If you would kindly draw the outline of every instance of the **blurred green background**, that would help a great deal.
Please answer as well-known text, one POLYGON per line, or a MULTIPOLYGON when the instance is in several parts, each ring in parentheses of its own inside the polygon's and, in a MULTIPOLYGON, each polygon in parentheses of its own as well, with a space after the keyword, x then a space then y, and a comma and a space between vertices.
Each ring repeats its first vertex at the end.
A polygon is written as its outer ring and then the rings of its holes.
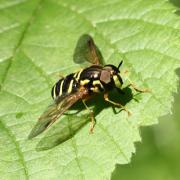
MULTIPOLYGON (((136 153, 137 154, 133 155, 131 163, 127 165, 117 165, 115 170, 112 175, 112 180, 130 180, 128 179, 135 180, 133 179, 140 180, 180 180, 180 83, 178 83, 178 93, 174 95, 174 99, 172 111, 172 114, 160 118, 159 124, 149 127, 145 127, 141 128, 142 142, 136 144, 136 153)), ((180 69, 178 69, 177 72, 179 79, 180 77, 180 69)))

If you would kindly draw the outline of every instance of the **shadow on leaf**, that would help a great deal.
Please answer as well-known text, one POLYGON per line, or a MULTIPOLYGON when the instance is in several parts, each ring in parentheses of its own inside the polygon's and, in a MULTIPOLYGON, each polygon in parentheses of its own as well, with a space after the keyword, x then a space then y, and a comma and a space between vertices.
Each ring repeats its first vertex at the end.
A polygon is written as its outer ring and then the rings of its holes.
MULTIPOLYGON (((78 102, 73 106, 70 109, 59 121, 59 122, 52 126, 45 136, 43 137, 37 145, 36 150, 38 151, 47 150, 61 144, 71 138, 81 130, 86 124, 90 122, 90 118, 88 110, 86 110, 82 102, 78 102)), ((112 107, 115 114, 119 114, 122 109, 116 111, 117 108, 116 108, 104 100, 102 94, 101 95, 97 95, 95 96, 87 102, 88 106, 92 109, 94 113, 94 117, 95 117, 103 110, 104 110, 109 107, 112 107)), ((120 102, 122 105, 126 105, 133 97, 131 89, 127 87, 123 89, 124 93, 123 95, 114 90, 114 91, 110 92, 110 99, 116 102, 120 102)), ((96 128, 96 126, 95 125, 94 132, 95 134, 96 128)))
POLYGON ((48 131, 47 135, 44 136, 37 145, 36 150, 38 151, 47 150, 52 148, 66 141, 71 138, 86 124, 89 119, 89 115, 87 111, 82 111, 84 112, 80 114, 82 115, 74 115, 68 114, 70 115, 65 115, 54 127, 53 125, 49 131, 48 131))

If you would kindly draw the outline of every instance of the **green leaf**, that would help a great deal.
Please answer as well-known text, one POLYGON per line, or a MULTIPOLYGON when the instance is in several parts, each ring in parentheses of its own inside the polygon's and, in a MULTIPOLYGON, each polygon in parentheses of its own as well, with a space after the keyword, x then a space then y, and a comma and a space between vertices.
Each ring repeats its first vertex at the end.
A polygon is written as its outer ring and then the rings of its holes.
MULTIPOLYGON (((179 119, 180 115, 179 106, 180 108, 180 83, 178 83, 178 94, 174 95, 173 109, 172 107, 173 114, 164 116, 165 117, 160 118, 158 125, 144 128, 142 128, 141 134, 143 143, 139 143, 136 147, 136 156, 133 156, 131 164, 123 165, 116 166, 116 170, 113 173, 111 179, 116 180, 120 177, 127 180, 132 179, 144 180, 145 175, 147 180, 157 179, 160 180, 164 180, 165 177, 169 179, 174 180, 179 179, 180 175, 179 169, 180 163, 179 158, 180 160, 180 154, 179 156, 180 148, 180 143, 179 145, 180 137, 180 130, 179 132, 180 123, 179 119), (131 171, 131 173, 128 172, 131 171)), ((180 76, 180 68, 177 72, 178 76, 180 76)))
MULTIPOLYGON (((159 117, 171 112, 171 105, 173 101, 172 93, 177 90, 177 78, 175 71, 180 65, 180 18, 176 13, 176 8, 169 2, 165 0, 153 0, 149 1, 139 0, 116 0, 110 1, 96 0, 92 1, 82 0, 77 1, 39 0, 1 0, 0 7, 0 100, 1 104, 0 109, 0 171, 1 179, 48 179, 110 179, 112 172, 117 164, 129 163, 132 155, 135 151, 135 142, 140 140, 139 127, 157 123, 159 117), (115 113, 109 104, 99 101, 100 106, 96 111, 96 125, 92 136, 88 133, 89 123, 84 124, 73 136, 63 143, 46 151, 37 152, 36 148, 38 143, 51 134, 52 129, 32 140, 27 140, 28 135, 38 118, 51 101, 50 92, 51 88, 58 78, 57 73, 66 74, 79 70, 79 66, 73 63, 73 53, 78 38, 85 33, 92 35, 102 54, 106 63, 118 65, 121 59, 124 59, 123 69, 129 71, 129 77, 138 87, 151 89, 152 93, 139 94, 134 97, 139 100, 132 99, 126 103, 126 107, 133 113, 129 118, 126 112, 115 113)), ((59 124, 54 124, 52 128, 62 129, 59 120, 59 124)), ((68 115, 62 118, 64 123, 68 119, 68 115)), ((120 96, 115 98, 124 101, 124 97, 120 96)), ((48 144, 39 144, 43 146, 48 144)))

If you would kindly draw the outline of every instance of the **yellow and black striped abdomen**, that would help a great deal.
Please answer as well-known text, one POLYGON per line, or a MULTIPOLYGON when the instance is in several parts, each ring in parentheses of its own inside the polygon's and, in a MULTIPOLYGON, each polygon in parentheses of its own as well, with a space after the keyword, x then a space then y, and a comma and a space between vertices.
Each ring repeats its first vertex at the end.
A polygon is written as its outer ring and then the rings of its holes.
POLYGON ((69 94, 73 92, 76 92, 79 87, 79 83, 77 81, 74 77, 74 73, 73 73, 69 75, 64 78, 60 79, 53 87, 51 93, 53 99, 56 99, 54 98, 59 97, 63 95, 69 94))

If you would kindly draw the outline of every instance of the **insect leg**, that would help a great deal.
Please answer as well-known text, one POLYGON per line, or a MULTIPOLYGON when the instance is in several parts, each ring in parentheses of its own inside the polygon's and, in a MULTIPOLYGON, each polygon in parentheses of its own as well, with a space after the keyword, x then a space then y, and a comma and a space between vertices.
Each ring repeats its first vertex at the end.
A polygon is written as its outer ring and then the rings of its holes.
POLYGON ((108 95, 109 95, 107 91, 105 94, 104 92, 104 97, 105 101, 109 102, 110 103, 121 108, 127 112, 130 117, 131 113, 131 112, 126 109, 126 107, 125 107, 119 103, 117 103, 109 99, 108 95))
MULTIPOLYGON (((130 84, 127 86, 132 86, 133 89, 138 92, 142 93, 151 92, 149 89, 141 89, 136 86, 128 77, 125 78, 129 81, 130 84)), ((126 70, 122 73, 127 76, 128 73, 130 72, 127 70, 126 70)))
POLYGON ((89 133, 93 133, 93 131, 95 124, 94 114, 92 110, 87 106, 85 100, 83 99, 82 101, 84 105, 89 112, 91 120, 90 129, 89 128, 89 133))
POLYGON ((142 93, 150 92, 150 90, 148 89, 141 89, 136 86, 129 78, 126 79, 130 82, 129 86, 130 86, 136 91, 142 93))

